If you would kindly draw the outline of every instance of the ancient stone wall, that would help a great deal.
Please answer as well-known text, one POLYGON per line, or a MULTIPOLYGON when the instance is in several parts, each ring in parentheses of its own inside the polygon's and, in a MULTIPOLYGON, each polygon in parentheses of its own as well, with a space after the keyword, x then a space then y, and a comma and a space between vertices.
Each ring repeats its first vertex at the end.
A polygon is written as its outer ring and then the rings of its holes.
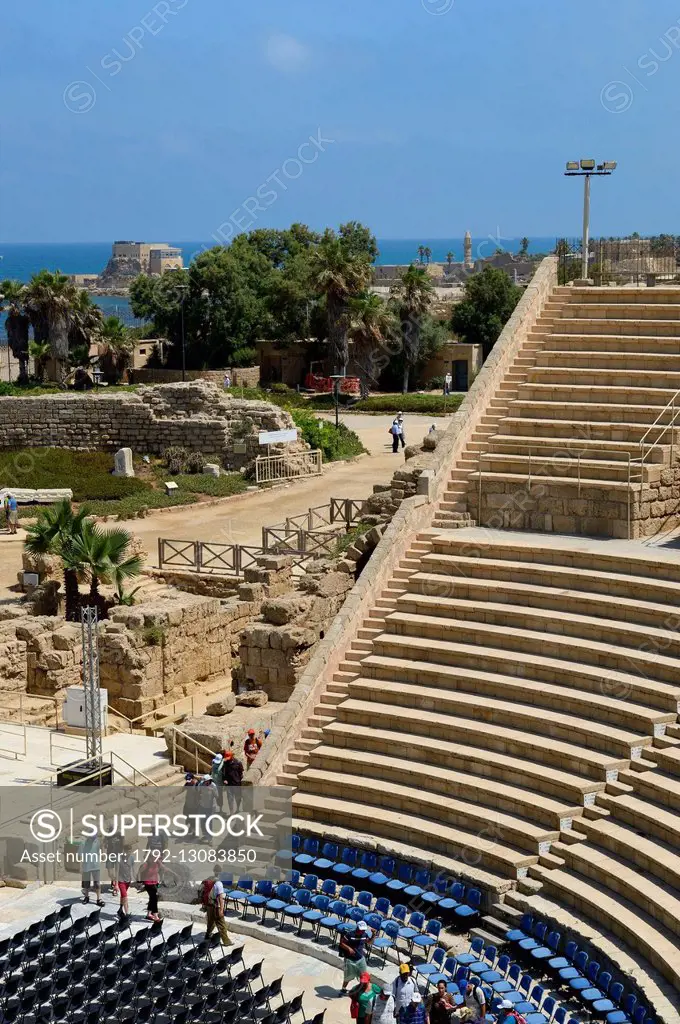
MULTIPOLYGON (((0 448, 61 447, 72 449, 114 451, 121 447, 131 447, 135 453, 160 455, 169 445, 180 445, 188 449, 219 454, 226 468, 241 469, 262 452, 257 440, 259 431, 293 428, 294 424, 289 414, 277 406, 233 398, 220 387, 204 381, 142 387, 135 393, 92 394, 82 395, 67 394, 44 397, 0 397, 0 448)), ((286 452, 305 449, 305 444, 285 445, 286 452)), ((281 445, 271 445, 272 454, 285 448, 281 445)))
MULTIPOLYGON (((223 388, 224 376, 228 372, 233 386, 252 388, 258 387, 260 382, 260 367, 231 368, 212 370, 186 370, 185 375, 186 381, 203 380, 223 388)), ((173 369, 140 367, 129 371, 130 382, 134 384, 161 384, 182 382, 182 371, 173 369)))

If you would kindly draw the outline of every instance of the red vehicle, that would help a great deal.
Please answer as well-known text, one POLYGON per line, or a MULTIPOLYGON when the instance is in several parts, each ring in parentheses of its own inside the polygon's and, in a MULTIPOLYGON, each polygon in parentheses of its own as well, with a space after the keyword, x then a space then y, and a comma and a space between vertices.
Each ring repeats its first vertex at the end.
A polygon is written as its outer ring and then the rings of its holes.
MULTIPOLYGON (((332 378, 324 375, 321 371, 321 362, 312 362, 308 373, 305 378, 304 386, 308 390, 320 393, 332 393, 334 382, 332 378)), ((358 377, 347 376, 341 379, 339 383, 339 392, 342 394, 360 394, 360 381, 358 377)))

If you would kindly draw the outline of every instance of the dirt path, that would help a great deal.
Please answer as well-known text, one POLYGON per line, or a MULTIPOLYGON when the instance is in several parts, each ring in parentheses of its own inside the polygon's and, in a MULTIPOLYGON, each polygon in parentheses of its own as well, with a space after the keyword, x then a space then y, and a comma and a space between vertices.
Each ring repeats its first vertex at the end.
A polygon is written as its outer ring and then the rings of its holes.
MULTIPOLYGON (((248 491, 217 505, 198 504, 180 507, 175 510, 151 514, 143 520, 135 520, 125 524, 144 544, 150 566, 157 566, 157 542, 159 537, 178 540, 198 540, 259 545, 263 527, 273 525, 310 507, 327 503, 332 497, 360 499, 371 495, 374 483, 388 483, 395 469, 403 464, 403 454, 392 454, 388 429, 392 418, 353 414, 341 418, 347 425, 358 433, 369 454, 349 463, 329 464, 320 476, 271 490, 248 491)), ((17 598, 8 588, 15 584, 21 565, 21 530, 15 539, 0 532, 0 602, 17 598)), ((406 419, 406 443, 417 443, 433 423, 440 427, 446 426, 447 418, 409 415, 406 419)), ((320 413, 323 418, 333 419, 332 415, 320 413)))

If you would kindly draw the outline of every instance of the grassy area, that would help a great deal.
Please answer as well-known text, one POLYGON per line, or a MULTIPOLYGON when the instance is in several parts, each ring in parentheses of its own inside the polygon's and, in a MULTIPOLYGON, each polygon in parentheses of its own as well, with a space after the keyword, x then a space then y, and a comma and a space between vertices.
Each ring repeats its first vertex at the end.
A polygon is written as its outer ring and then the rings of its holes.
MULTIPOLYGON (((178 483, 179 491, 170 497, 164 493, 163 482, 171 477, 158 461, 148 464, 140 460, 136 464, 137 476, 133 478, 113 477, 113 455, 101 452, 84 452, 46 448, 30 448, 14 451, 0 451, 0 486, 21 488, 71 488, 76 503, 86 502, 94 515, 131 518, 148 510, 195 503, 201 496, 220 497, 240 493, 249 485, 240 473, 226 473, 217 478, 207 474, 180 474, 172 478, 178 483)), ((19 509, 21 518, 35 517, 36 507, 30 506, 19 509)))
MULTIPOLYGON (((339 404, 343 412, 357 412, 383 414, 394 414, 398 411, 437 415, 450 414, 456 411, 465 396, 462 392, 445 396, 440 392, 428 392, 424 393, 410 392, 406 394, 376 394, 360 401, 341 394, 339 404)), ((230 389, 230 394, 237 398, 241 398, 241 391, 245 399, 264 401, 276 404, 291 411, 298 409, 314 411, 331 411, 336 407, 333 394, 315 395, 305 395, 292 389, 268 391, 256 388, 234 388, 230 389)))
POLYGON ((137 385, 113 385, 96 387, 87 391, 76 391, 67 388, 63 388, 56 384, 47 382, 40 384, 31 383, 25 386, 20 386, 16 383, 0 382, 0 397, 41 397, 71 395, 80 395, 84 397, 95 395, 103 395, 113 392, 133 392, 137 389, 137 385))

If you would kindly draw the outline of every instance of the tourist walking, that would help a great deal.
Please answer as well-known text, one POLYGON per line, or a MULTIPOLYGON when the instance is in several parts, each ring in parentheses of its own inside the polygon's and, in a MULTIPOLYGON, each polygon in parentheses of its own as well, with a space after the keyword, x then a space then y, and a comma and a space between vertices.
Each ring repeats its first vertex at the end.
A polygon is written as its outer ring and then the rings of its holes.
POLYGON ((104 907, 104 902, 101 897, 101 883, 100 879, 101 859, 100 845, 98 836, 84 838, 80 853, 82 860, 82 877, 81 881, 83 897, 82 902, 87 905, 90 901, 90 888, 94 889, 96 904, 100 907, 104 907))
POLYGON ((469 1012, 462 1019, 472 1022, 483 1020, 486 1015, 486 997, 483 988, 477 984, 475 979, 472 978, 468 980, 464 996, 464 1006, 469 1012))
POLYGON ((223 752, 222 773, 223 784, 226 789, 229 809, 229 814, 234 814, 240 809, 241 801, 241 789, 244 771, 243 764, 240 759, 236 758, 231 750, 226 750, 223 752))
POLYGON ((355 931, 350 934, 342 932, 340 938, 339 951, 344 960, 343 969, 343 981, 341 992, 345 992, 350 981, 356 981, 367 971, 366 952, 366 943, 371 935, 371 930, 365 921, 359 921, 355 931))
POLYGON ((244 745, 244 753, 248 769, 252 765, 258 754, 262 745, 262 740, 260 736, 256 736, 255 730, 251 728, 247 731, 247 736, 244 745))
POLYGON ((400 1017, 400 1021, 404 1024, 425 1024, 426 1020, 426 1009, 420 992, 416 989, 411 998, 411 1002, 400 1017))
POLYGON ((134 881, 135 867, 135 859, 132 841, 128 840, 124 844, 120 860, 118 865, 117 886, 120 900, 118 914, 121 921, 125 921, 129 915, 128 891, 130 886, 134 881))
POLYGON ((417 991, 415 983, 411 975, 411 966, 407 963, 402 963, 399 968, 399 975, 395 979, 392 986, 392 993, 394 1001, 394 1016, 401 1022, 405 1020, 405 1014, 411 1004, 414 993, 417 991))
POLYGON ((209 938, 216 927, 222 945, 227 946, 232 944, 225 921, 225 887, 220 878, 220 869, 215 868, 215 879, 207 897, 206 911, 207 917, 206 938, 209 938))
POLYGON ((399 443, 400 427, 397 418, 395 417, 389 430, 389 432, 392 438, 392 453, 398 453, 399 443))
POLYGON ((18 506, 16 497, 11 493, 9 493, 6 498, 7 510, 7 520, 8 530, 10 534, 16 534, 17 530, 18 514, 18 506))
POLYGON ((118 895, 118 883, 120 862, 123 854, 124 846, 123 836, 120 834, 114 834, 107 837, 105 846, 107 857, 107 870, 111 884, 111 892, 114 896, 118 895))
POLYGON ((150 856, 146 856, 140 867, 139 874, 139 879, 143 886, 148 898, 147 915, 147 919, 156 922, 161 920, 158 910, 158 890, 160 875, 160 858, 152 853, 150 856))
POLYGON ((436 991, 429 998, 426 1010, 426 1016, 427 1024, 450 1024, 451 1015, 455 1008, 455 1003, 452 996, 448 991, 447 984, 444 980, 440 980, 437 984, 436 991))
POLYGON ((231 386, 231 378, 229 373, 227 372, 224 376, 224 388, 228 390, 231 386))
POLYGON ((399 427, 399 438, 402 448, 406 447, 405 438, 405 426, 403 414, 402 412, 399 412, 397 418, 397 423, 399 427))
POLYGON ((224 757, 222 753, 217 753, 212 761, 211 768, 211 778, 216 788, 217 806, 220 812, 222 812, 223 806, 223 780, 222 769, 224 757))
POLYGON ((394 1024, 394 998, 392 994, 392 990, 389 985, 385 985, 381 990, 374 1000, 371 1024, 394 1024))
POLYGON ((444 387, 443 392, 446 397, 451 393, 452 383, 452 375, 450 371, 447 371, 444 378, 444 387))
POLYGON ((360 1024, 371 1024, 376 997, 381 993, 380 986, 371 982, 370 972, 365 971, 360 974, 359 983, 351 992, 350 1016, 360 1024))

